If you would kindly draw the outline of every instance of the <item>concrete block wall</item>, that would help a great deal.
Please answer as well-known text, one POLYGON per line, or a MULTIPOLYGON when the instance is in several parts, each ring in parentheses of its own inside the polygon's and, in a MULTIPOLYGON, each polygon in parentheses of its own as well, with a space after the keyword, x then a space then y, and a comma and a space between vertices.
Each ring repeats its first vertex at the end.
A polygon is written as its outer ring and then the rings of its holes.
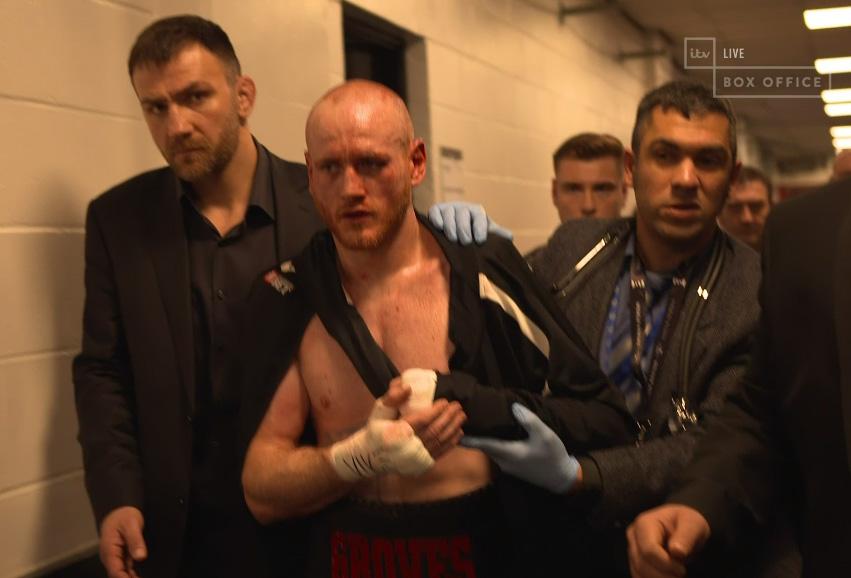
POLYGON ((0 0, 0 130, 5 137, 0 152, 0 289, 3 295, 0 338, 0 576, 20 576, 90 549, 95 542, 94 526, 83 487, 70 375, 70 360, 79 347, 82 300, 83 221, 86 204, 94 194, 138 171, 157 164, 124 71, 124 59, 134 35, 152 16, 150 1, 32 0, 0 0))
MULTIPOLYGON (((0 147, 0 283, 2 327, 0 334, 0 578, 33 574, 93 549, 97 538, 83 487, 69 364, 79 347, 83 289, 83 227, 86 202, 109 186, 163 162, 148 136, 126 74, 125 59, 135 35, 151 20, 170 13, 195 12, 218 21, 231 35, 246 71, 256 79, 260 94, 251 124, 257 137, 285 159, 300 160, 304 145, 302 128, 311 104, 324 91, 344 78, 341 1, 337 0, 0 0, 0 133, 6 136, 0 147)), ((668 79, 671 73, 662 62, 617 63, 614 53, 644 47, 645 41, 614 14, 586 15, 558 23, 555 0, 356 0, 354 4, 424 38, 409 56, 425 72, 418 82, 415 124, 429 139, 432 179, 420 195, 423 205, 442 198, 438 153, 441 145, 463 150, 465 198, 485 204, 494 218, 514 230, 521 250, 542 242, 557 222, 549 198, 550 154, 565 137, 582 130, 607 131, 627 142, 638 98, 647 88, 668 79)))

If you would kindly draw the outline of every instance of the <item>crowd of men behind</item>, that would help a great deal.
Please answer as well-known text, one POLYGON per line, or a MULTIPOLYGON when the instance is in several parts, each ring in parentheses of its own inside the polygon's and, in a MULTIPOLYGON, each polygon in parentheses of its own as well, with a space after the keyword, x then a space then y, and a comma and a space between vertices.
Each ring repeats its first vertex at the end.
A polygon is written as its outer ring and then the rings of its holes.
POLYGON ((401 98, 385 87, 362 79, 333 87, 314 104, 305 128, 305 165, 281 160, 254 138, 247 126, 258 88, 244 72, 224 30, 195 15, 159 19, 139 33, 127 67, 151 134, 169 166, 135 176, 91 201, 86 224, 86 292, 82 351, 73 366, 87 487, 100 534, 100 556, 109 576, 363 576, 588 576, 832 576, 851 559, 851 511, 847 489, 851 471, 851 372, 842 355, 851 347, 851 299, 832 289, 851 269, 833 262, 836 244, 851 239, 843 154, 837 157, 834 184, 812 195, 775 206, 771 179, 737 160, 736 117, 729 103, 695 81, 679 80, 656 87, 641 98, 628 148, 610 134, 579 133, 554 152, 551 197, 561 223, 546 243, 522 257, 496 225, 474 207, 436 206, 424 217, 413 212, 412 189, 423 181, 429 159, 401 98), (811 243, 820 248, 822 275, 798 252, 811 243), (821 218, 815 235, 799 217, 821 218), (635 213, 623 215, 632 188, 635 213))

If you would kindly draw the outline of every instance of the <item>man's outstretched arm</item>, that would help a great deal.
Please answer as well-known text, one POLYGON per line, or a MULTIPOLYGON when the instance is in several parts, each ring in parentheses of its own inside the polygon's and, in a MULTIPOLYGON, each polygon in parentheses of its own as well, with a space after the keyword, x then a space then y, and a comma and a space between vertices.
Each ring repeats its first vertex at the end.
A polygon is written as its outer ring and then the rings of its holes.
POLYGON ((294 362, 284 376, 258 429, 249 446, 242 472, 242 482, 247 505, 256 519, 262 523, 271 523, 281 519, 303 515, 320 510, 346 494, 353 484, 335 473, 327 449, 298 445, 309 411, 309 399, 300 374, 298 363, 294 362))

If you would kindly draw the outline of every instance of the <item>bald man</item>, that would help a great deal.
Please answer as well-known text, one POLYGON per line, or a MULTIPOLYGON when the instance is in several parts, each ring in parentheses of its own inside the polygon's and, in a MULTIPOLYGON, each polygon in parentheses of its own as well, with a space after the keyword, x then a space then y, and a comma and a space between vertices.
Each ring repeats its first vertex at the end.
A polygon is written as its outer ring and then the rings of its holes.
MULTIPOLYGON (((483 453, 458 446, 462 432, 516 439, 527 435, 514 417, 527 415, 513 404, 521 401, 550 425, 565 444, 581 452, 631 437, 631 425, 621 398, 609 385, 575 333, 533 279, 521 256, 507 240, 492 237, 482 246, 459 247, 437 237, 412 208, 412 190, 426 175, 426 149, 422 140, 415 138, 407 110, 399 97, 381 85, 358 80, 334 88, 315 105, 308 118, 306 159, 312 197, 330 232, 316 236, 304 254, 267 274, 255 297, 256 325, 266 331, 249 345, 254 361, 245 379, 254 392, 246 417, 248 430, 254 433, 244 464, 243 481, 247 504, 263 524, 307 515, 311 521, 308 576, 378 576, 479 577, 533 575, 546 568, 538 537, 545 497, 499 476, 483 453), (316 434, 315 446, 300 441, 309 421, 316 434)), ((549 477, 553 467, 576 471, 574 461, 541 464, 541 477, 549 477)))

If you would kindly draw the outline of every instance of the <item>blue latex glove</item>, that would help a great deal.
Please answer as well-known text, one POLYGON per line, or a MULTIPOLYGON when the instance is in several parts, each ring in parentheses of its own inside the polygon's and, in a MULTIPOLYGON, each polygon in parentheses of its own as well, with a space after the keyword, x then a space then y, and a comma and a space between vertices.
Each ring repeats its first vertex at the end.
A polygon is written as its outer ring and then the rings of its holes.
POLYGON ((447 239, 453 242, 459 242, 463 245, 469 245, 474 239, 477 244, 483 244, 487 238, 488 234, 496 234, 509 240, 513 240, 513 233, 493 222, 487 215, 482 205, 466 202, 456 201, 435 204, 428 210, 428 216, 432 225, 442 230, 447 239))
POLYGON ((580 467, 578 461, 568 453, 564 445, 557 435, 532 412, 521 404, 513 403, 512 411, 519 424, 528 432, 529 436, 525 441, 509 441, 492 438, 466 436, 462 438, 461 445, 482 451, 490 457, 504 472, 557 494, 566 493, 577 480, 580 467))

